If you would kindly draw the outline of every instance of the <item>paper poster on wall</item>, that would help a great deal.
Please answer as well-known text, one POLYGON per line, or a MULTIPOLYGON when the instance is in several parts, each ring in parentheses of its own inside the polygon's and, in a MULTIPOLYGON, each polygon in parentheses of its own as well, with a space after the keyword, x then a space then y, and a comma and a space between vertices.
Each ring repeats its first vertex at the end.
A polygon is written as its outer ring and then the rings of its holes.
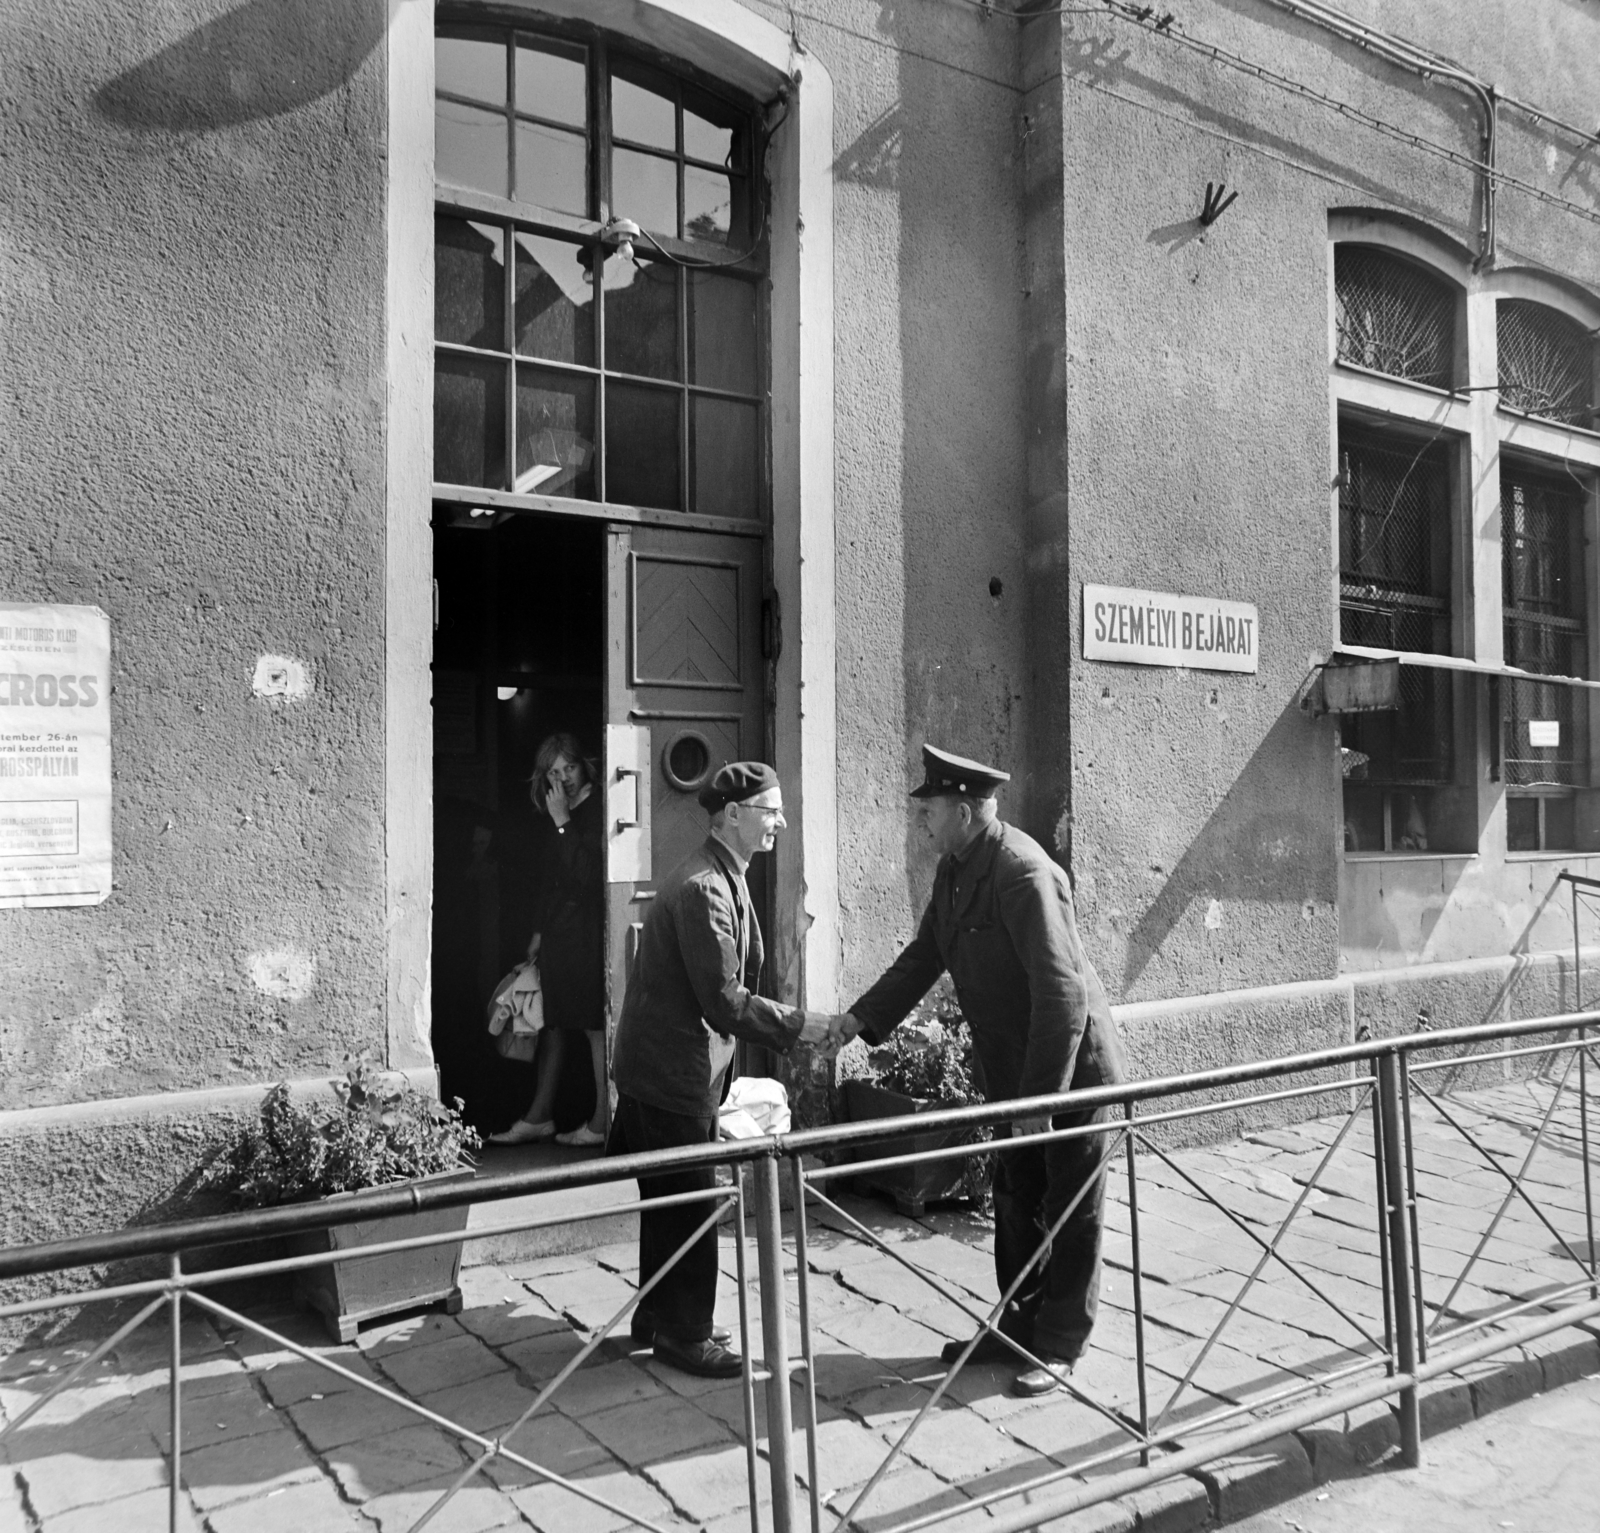
POLYGON ((0 908, 93 905, 110 894, 112 865, 109 683, 110 635, 108 616, 93 606, 0 604, 0 908))
POLYGON ((1529 746, 1535 748, 1560 748, 1560 720, 1528 720, 1529 746))

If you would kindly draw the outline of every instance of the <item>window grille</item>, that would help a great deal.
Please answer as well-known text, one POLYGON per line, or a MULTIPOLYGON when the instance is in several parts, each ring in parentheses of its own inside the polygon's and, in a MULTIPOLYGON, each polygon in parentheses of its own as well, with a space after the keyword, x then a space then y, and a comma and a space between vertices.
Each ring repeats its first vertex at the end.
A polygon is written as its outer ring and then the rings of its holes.
MULTIPOLYGON (((1450 651, 1449 450, 1437 443, 1414 448, 1391 436, 1345 426, 1340 431, 1340 539, 1341 639, 1348 643, 1426 653, 1450 651)), ((1370 758, 1361 775, 1371 782, 1442 783, 1451 779, 1452 747, 1451 682, 1445 674, 1416 667, 1401 668, 1401 706, 1396 713, 1349 715, 1343 722, 1342 745, 1370 758)))
POLYGON ((1594 425, 1594 347, 1586 328, 1550 306, 1526 300, 1500 300, 1497 307, 1498 366, 1501 403, 1529 413, 1585 427, 1594 425))
POLYGON ((1335 286, 1337 353, 1339 360, 1390 375, 1448 390, 1454 385, 1456 297, 1450 286, 1405 259, 1371 247, 1340 244, 1335 251, 1335 286))
MULTIPOLYGON (((1508 465, 1501 474, 1501 504, 1505 659, 1509 664, 1541 675, 1586 676, 1588 643, 1583 572, 1585 489, 1571 481, 1549 478, 1508 465)), ((1507 786, 1557 785, 1576 786, 1587 783, 1587 711, 1584 697, 1572 687, 1511 680, 1504 684, 1502 713, 1504 770, 1507 786)))

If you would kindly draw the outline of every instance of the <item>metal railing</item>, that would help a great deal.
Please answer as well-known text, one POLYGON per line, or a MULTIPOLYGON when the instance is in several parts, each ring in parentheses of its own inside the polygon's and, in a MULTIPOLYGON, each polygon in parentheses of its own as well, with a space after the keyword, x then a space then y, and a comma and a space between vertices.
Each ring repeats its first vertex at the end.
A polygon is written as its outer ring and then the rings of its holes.
MULTIPOLYGON (((183 1316, 191 1308, 268 1342, 456 1437, 470 1457, 413 1526, 423 1529, 493 1460, 514 1465, 642 1528, 658 1526, 525 1448, 526 1430, 696 1240, 731 1217, 744 1359, 741 1394, 752 1531, 856 1527, 907 1455, 986 1337, 998 1338, 1022 1367, 1049 1367, 1099 1435, 998 1484, 964 1483, 959 1504, 911 1506, 894 1533, 916 1533, 984 1507, 995 1530, 1021 1530, 1194 1470, 1381 1399, 1397 1401, 1399 1452, 1409 1465, 1421 1457, 1420 1391, 1431 1380, 1599 1315, 1587 1087, 1595 1011, 1410 1035, 1083 1092, 983 1105, 562 1167, 371 1192, 337 1200, 0 1250, 0 1280, 159 1256, 166 1275, 91 1286, 0 1306, 0 1320, 104 1303, 139 1307, 0 1433, 1 1443, 142 1326, 164 1312, 169 1325, 171 1527, 183 1516, 183 1316), (343 1223, 713 1166, 733 1167, 732 1185, 561 1215, 520 1217, 469 1232, 473 1241, 623 1212, 704 1202, 706 1215, 666 1265, 585 1338, 506 1429, 479 1432, 358 1373, 212 1296, 217 1285, 352 1260, 349 1250, 186 1271, 186 1253, 343 1223), (812 1241, 854 1238, 918 1280, 972 1331, 958 1359, 936 1377, 869 1477, 828 1499, 819 1466, 819 1374, 812 1241), (885 1238, 834 1195, 838 1179, 1073 1140, 1098 1139, 1100 1170, 1073 1188, 1011 1290, 986 1303, 885 1238), (1108 1270, 1127 1274, 1129 1303, 1103 1309, 1091 1341, 1093 1368, 1066 1372, 999 1329, 1007 1303, 1102 1176, 1110 1185, 1118 1156, 1124 1169, 1108 1207, 1108 1270), (1288 1186, 1224 1182, 1174 1142, 1217 1126, 1326 1105, 1335 1112, 1298 1120, 1308 1148, 1288 1186), (1243 1378, 1230 1338, 1260 1325, 1293 1294, 1308 1297, 1324 1344, 1315 1357, 1286 1357, 1269 1378, 1243 1378), (1454 1076, 1533 1069, 1549 1098, 1538 1120, 1507 1126, 1448 1094, 1454 1076), (1200 1287, 1180 1285, 1185 1227, 1168 1218, 1181 1205, 1184 1221, 1215 1220, 1197 1239, 1232 1261, 1200 1287), (1552 1240, 1523 1282, 1506 1282, 1508 1229, 1552 1240), (994 1139, 896 1153, 906 1137, 993 1129, 994 1139), (1006 1136, 1009 1124, 1048 1112, 1073 1115, 1073 1123, 1022 1139, 1006 1136), (1340 1235, 1313 1261, 1294 1245, 1319 1217, 1340 1235), (759 1353, 752 1324, 747 1249, 751 1221, 759 1260, 759 1353), (1448 1203, 1446 1193, 1470 1182, 1476 1207, 1448 1203), (755 1385, 765 1390, 765 1446, 758 1440, 755 1385), (1413 1117, 1426 1112, 1435 1140, 1420 1141, 1413 1117), (789 1355, 791 1293, 801 1355, 789 1355)), ((360 1247, 361 1258, 462 1240, 448 1232, 360 1247)))

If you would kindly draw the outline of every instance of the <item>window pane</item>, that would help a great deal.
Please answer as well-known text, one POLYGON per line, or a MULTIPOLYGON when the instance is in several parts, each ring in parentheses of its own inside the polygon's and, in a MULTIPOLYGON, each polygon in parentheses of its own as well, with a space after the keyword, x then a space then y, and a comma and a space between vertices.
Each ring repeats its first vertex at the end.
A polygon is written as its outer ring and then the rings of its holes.
POLYGON ((732 229, 736 226, 742 228, 742 220, 737 222, 733 215, 733 184, 728 176, 688 164, 684 173, 684 237, 706 242, 727 243, 732 229))
POLYGON ((676 268, 665 262, 630 262, 616 255, 606 260, 604 271, 606 370, 664 378, 678 379, 678 281, 676 268))
POLYGON ((754 283, 700 271, 688 273, 689 291, 688 326, 690 381, 701 385, 747 393, 758 392, 757 291, 754 283))
POLYGON ((443 184, 504 197, 508 195, 506 119, 504 115, 439 99, 436 103, 436 179, 443 184))
POLYGON ((503 106, 506 100, 506 51, 503 43, 441 36, 436 39, 436 90, 468 97, 490 105, 503 106))
POLYGON ((1343 791, 1344 823, 1344 850, 1348 852, 1381 852, 1385 850, 1383 820, 1384 794, 1382 789, 1346 780, 1343 791))
POLYGON ((574 379, 525 365, 518 368, 517 391, 517 473, 513 488, 521 493, 555 495, 584 499, 595 499, 594 470, 594 382, 590 379, 574 379))
POLYGON ((519 39, 516 50, 515 71, 516 110, 585 129, 587 121, 586 98, 587 75, 585 50, 580 47, 519 39))
POLYGON ((692 510, 707 515, 754 519, 760 515, 757 461, 758 410, 755 405, 705 397, 691 398, 691 482, 692 510))
POLYGON ((678 391, 612 382, 607 384, 607 499, 612 502, 681 510, 679 483, 680 453, 679 395, 678 391))
POLYGON ((686 86, 683 90, 683 121, 684 153, 691 158, 704 160, 733 169, 742 169, 748 115, 686 86))
POLYGON ((673 160, 619 148, 613 151, 612 214, 633 219, 644 228, 674 237, 678 234, 676 164, 673 160))
POLYGON ((518 119, 516 123, 516 198, 520 201, 583 217, 588 211, 586 142, 582 136, 518 119))
POLYGON ((504 233, 499 227, 440 217, 436 219, 435 339, 490 349, 504 349, 504 233))
POLYGON ((1517 797, 1508 797, 1506 801, 1507 815, 1507 846, 1510 851, 1539 851, 1538 830, 1538 802, 1537 798, 1517 797))
POLYGON ((1570 797, 1549 797, 1544 800, 1545 819, 1544 850, 1565 850, 1574 848, 1576 844, 1575 819, 1575 799, 1570 797))
POLYGON ((517 352, 580 365, 594 364, 594 324, 593 289, 589 277, 593 249, 526 233, 516 234, 515 310, 514 317, 517 352))
POLYGON ((507 364, 441 353, 436 356, 434 442, 436 478, 439 482, 505 488, 505 377, 507 364))
POLYGON ((612 73, 612 136, 676 153, 675 105, 670 84, 654 77, 650 72, 620 63, 612 73))

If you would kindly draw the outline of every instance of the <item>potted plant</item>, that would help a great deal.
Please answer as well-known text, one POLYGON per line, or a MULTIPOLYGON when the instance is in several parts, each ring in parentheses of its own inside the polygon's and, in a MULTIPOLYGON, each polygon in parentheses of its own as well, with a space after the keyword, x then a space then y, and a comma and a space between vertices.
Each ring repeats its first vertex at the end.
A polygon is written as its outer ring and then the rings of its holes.
MULTIPOLYGON (((345 1080, 333 1082, 333 1101, 296 1102, 283 1082, 268 1092, 255 1122, 244 1126, 213 1163, 206 1182, 225 1193, 234 1208, 256 1208, 321 1199, 334 1203, 359 1191, 413 1181, 470 1179, 474 1174, 469 1152, 479 1146, 478 1134, 462 1120, 460 1102, 450 1107, 381 1073, 365 1058, 349 1063, 345 1080)), ((306 1268, 295 1274, 299 1299, 320 1312, 340 1342, 352 1341, 362 1320, 441 1300, 450 1314, 462 1308, 459 1279, 462 1242, 457 1242, 306 1268)), ((465 1206, 348 1222, 288 1238, 294 1255, 318 1254, 466 1228, 469 1208, 465 1206)))
MULTIPOLYGON (((848 1047, 839 1057, 839 1086, 844 1118, 854 1123, 979 1103, 986 1100, 977 1087, 971 1034, 946 976, 879 1048, 868 1048, 862 1041, 848 1047)), ((919 1217, 928 1201, 962 1196, 980 1203, 987 1201, 992 1175, 990 1156, 984 1155, 878 1169, 857 1177, 857 1184, 892 1195, 900 1212, 919 1217)), ((864 1162, 899 1153, 911 1153, 989 1140, 989 1129, 937 1131, 861 1147, 852 1153, 852 1160, 864 1162)))

